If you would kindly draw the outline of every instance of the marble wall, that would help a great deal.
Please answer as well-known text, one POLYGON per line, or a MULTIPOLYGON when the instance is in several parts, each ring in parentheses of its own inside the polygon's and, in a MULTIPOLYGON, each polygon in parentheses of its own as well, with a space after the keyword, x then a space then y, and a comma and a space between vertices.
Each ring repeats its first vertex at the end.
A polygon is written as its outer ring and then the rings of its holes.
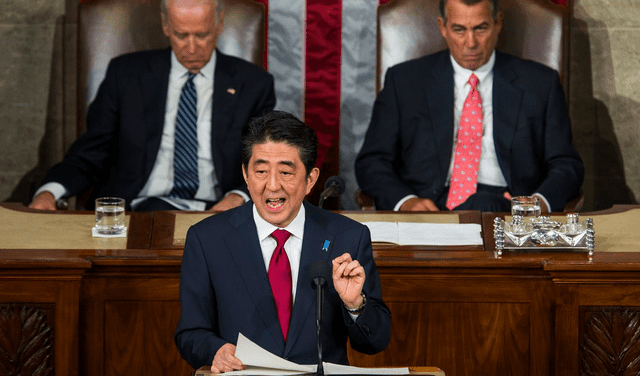
POLYGON ((63 154, 60 143, 55 141, 55 135, 48 134, 45 139, 46 125, 54 114, 50 110, 57 98, 50 97, 52 78, 58 65, 53 63, 60 58, 55 56, 54 45, 60 45, 62 18, 65 8, 65 0, 1 0, 0 6, 0 200, 22 201, 28 198, 29 193, 42 177, 45 169, 49 167, 54 160, 59 160, 63 154), (50 160, 47 166, 42 167, 41 160, 50 160))
MULTIPOLYGON (((583 188, 585 196, 585 210, 605 209, 616 203, 636 203, 640 195, 640 153, 635 152, 640 146, 640 0, 574 0, 571 24, 569 107, 573 123, 574 143, 586 164, 586 176, 583 188)), ((62 158, 64 147, 69 144, 69 129, 63 131, 62 88, 62 42, 65 37, 63 17, 72 0, 1 0, 0 6, 0 128, 0 201, 27 201, 50 165, 62 158)))
POLYGON ((640 195, 640 156, 637 152, 640 146, 640 0, 575 0, 573 4, 573 17, 571 22, 569 107, 574 131, 574 143, 585 163, 586 173, 583 189, 585 194, 585 209, 603 209, 618 203, 636 203, 640 195))

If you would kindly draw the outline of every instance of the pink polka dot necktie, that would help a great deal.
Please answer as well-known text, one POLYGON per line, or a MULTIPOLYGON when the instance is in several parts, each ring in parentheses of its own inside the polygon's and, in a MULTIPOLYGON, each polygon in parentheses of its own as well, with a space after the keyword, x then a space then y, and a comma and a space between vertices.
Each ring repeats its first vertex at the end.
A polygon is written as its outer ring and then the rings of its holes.
POLYGON ((269 266, 268 275, 273 296, 275 301, 277 313, 284 339, 286 342, 293 302, 292 293, 292 279, 290 263, 284 248, 285 243, 291 235, 288 231, 281 229, 277 229, 270 235, 276 240, 277 244, 276 248, 272 255, 269 266))
POLYGON ((464 103, 458 131, 454 159, 454 164, 451 177, 449 193, 447 198, 446 207, 450 210, 465 202, 477 189, 477 180, 482 144, 482 132, 483 118, 482 99, 477 89, 478 79, 476 75, 472 74, 469 79, 471 89, 464 103))

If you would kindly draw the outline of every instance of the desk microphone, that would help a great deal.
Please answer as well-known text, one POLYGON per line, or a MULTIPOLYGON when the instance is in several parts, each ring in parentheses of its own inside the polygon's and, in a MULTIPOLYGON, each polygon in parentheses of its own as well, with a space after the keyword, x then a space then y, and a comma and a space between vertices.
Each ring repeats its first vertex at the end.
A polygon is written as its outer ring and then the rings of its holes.
POLYGON ((345 188, 345 183, 344 179, 339 176, 330 176, 326 181, 324 186, 324 190, 321 192, 318 207, 322 208, 325 199, 329 197, 338 197, 344 192, 345 188))
POLYGON ((317 374, 319 376, 323 376, 324 374, 323 366, 321 333, 324 296, 324 289, 329 283, 330 285, 332 268, 326 261, 317 261, 312 263, 309 269, 309 278, 313 287, 316 289, 316 317, 317 339, 317 353, 318 357, 317 374))

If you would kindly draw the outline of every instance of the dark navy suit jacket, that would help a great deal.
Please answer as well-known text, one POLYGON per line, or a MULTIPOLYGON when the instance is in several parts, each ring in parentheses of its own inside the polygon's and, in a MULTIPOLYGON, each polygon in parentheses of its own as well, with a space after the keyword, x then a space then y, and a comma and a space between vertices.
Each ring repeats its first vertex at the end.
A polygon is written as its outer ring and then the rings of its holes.
MULTIPOLYGON (((126 54, 112 60, 95 99, 89 107, 87 118, 87 132, 75 142, 62 162, 51 169, 43 182, 55 181, 63 184, 71 196, 75 195, 94 185, 96 197, 110 196, 123 197, 128 204, 136 197, 146 182, 152 170, 160 145, 165 116, 165 111, 171 60, 171 49, 165 49, 126 54)), ((272 76, 259 67, 237 58, 225 55, 216 50, 217 56, 214 81, 211 136, 213 160, 216 174, 222 194, 234 189, 247 190, 241 172, 241 130, 250 118, 262 115, 265 111, 273 109, 276 101, 272 76)))
POLYGON ((253 217, 253 202, 208 218, 189 229, 182 261, 180 288, 181 316, 175 335, 175 342, 183 357, 195 368, 211 364, 216 351, 226 343, 236 344, 239 332, 272 353, 300 364, 317 364, 315 317, 316 313, 315 292, 307 269, 316 261, 321 260, 328 262, 347 252, 365 268, 366 278, 363 290, 367 297, 366 307, 355 323, 346 311, 335 290, 331 287, 326 290, 323 323, 323 360, 347 365, 346 344, 348 336, 352 349, 369 354, 381 351, 387 346, 390 336, 390 312, 382 300, 379 275, 373 259, 368 228, 345 217, 305 203, 305 222, 299 275, 287 341, 283 339, 253 217), (322 249, 326 239, 330 242, 328 251, 322 249))
MULTIPOLYGON (((378 209, 390 210, 403 198, 411 194, 436 201, 444 191, 452 153, 454 125, 454 93, 453 70, 448 50, 440 52, 394 66, 386 74, 384 87, 376 99, 368 132, 356 163, 356 176, 360 188, 372 196, 378 209)), ((496 51, 493 88, 493 137, 499 165, 513 196, 541 193, 549 202, 552 210, 561 211, 567 201, 577 194, 583 181, 584 167, 580 158, 572 146, 572 134, 564 96, 557 72, 540 64, 496 51)))

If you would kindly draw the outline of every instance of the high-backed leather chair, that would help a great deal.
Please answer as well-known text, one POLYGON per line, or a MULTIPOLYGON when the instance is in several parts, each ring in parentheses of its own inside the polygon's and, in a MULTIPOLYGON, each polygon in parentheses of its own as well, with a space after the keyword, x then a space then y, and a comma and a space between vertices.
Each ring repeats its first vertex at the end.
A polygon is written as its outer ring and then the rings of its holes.
MULTIPOLYGON (((75 113, 65 127, 75 129, 69 134, 75 139, 86 131, 86 112, 104 78, 109 61, 116 56, 131 52, 169 47, 169 42, 162 29, 160 10, 160 0, 85 0, 78 3, 77 60, 68 62, 77 66, 77 70, 72 69, 75 85, 70 89, 65 89, 65 93, 73 97, 75 113)), ((223 3, 224 15, 222 32, 217 41, 217 48, 224 53, 242 58, 259 66, 265 67, 265 12, 264 5, 252 0, 218 0, 223 3)), ((91 191, 80 194, 77 200, 76 208, 84 207, 91 191)), ((66 200, 58 205, 61 209, 67 207, 66 200)))
MULTIPOLYGON (((557 5, 549 0, 500 0, 500 5, 503 15, 503 27, 498 39, 497 50, 542 63, 559 71, 566 92, 568 88, 568 13, 565 7, 557 5)), ((437 19, 439 15, 438 0, 393 0, 378 7, 377 68, 377 91, 381 90, 387 68, 397 64, 448 48, 439 30, 437 19)), ((374 199, 357 189, 356 200, 362 210, 375 210, 374 199)), ((581 208, 585 197, 581 194, 565 206, 565 211, 576 211, 581 208)))
MULTIPOLYGON (((547 0, 500 0, 500 5, 503 15, 503 27, 498 39, 497 49, 527 59, 542 63, 559 71, 561 78, 567 90, 568 25, 568 15, 565 8, 547 0)), ((439 0, 393 0, 378 7, 378 57, 377 66, 378 92, 382 87, 385 72, 388 68, 401 62, 446 49, 446 44, 440 33, 437 21, 439 0)))
MULTIPOLYGON (((108 63, 112 58, 125 53, 151 49, 165 48, 170 45, 162 30, 160 11, 160 0, 85 0, 79 4, 78 58, 78 112, 79 134, 85 130, 85 120, 86 109, 95 96, 98 88, 106 73, 108 63)), ((218 39, 217 47, 224 53, 242 58, 264 68, 264 43, 265 13, 263 4, 250 0, 220 0, 223 4, 224 13, 223 30, 218 39)))

